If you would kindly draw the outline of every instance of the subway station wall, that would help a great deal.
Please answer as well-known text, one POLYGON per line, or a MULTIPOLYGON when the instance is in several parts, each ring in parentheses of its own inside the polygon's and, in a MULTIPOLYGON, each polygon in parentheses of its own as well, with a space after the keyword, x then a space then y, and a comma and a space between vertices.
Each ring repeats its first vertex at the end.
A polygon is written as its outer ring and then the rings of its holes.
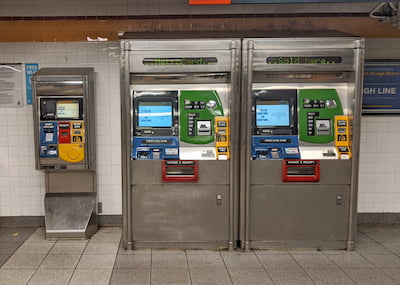
MULTIPOLYGON (((98 201, 103 203, 103 215, 118 215, 122 214, 121 193, 120 121, 119 46, 117 42, 30 42, 28 43, 0 43, 0 63, 38 63, 40 67, 94 67, 96 72, 96 120, 98 201)), ((0 108, 0 216, 37 216, 44 215, 44 197, 45 193, 44 176, 42 172, 35 170, 34 159, 32 105, 25 105, 20 108, 0 108)), ((362 117, 360 171, 358 212, 400 212, 400 151, 398 144, 400 137, 400 115, 370 116, 362 117)), ((400 39, 367 39, 366 59, 400 59, 400 39)))

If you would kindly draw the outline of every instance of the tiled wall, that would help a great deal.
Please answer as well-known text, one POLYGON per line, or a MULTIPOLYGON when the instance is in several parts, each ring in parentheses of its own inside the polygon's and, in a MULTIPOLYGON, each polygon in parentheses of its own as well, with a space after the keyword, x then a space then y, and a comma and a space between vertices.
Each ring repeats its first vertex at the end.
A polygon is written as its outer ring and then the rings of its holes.
MULTIPOLYGON (((362 118, 360 166, 360 174, 358 212, 400 212, 400 149, 399 145, 400 137, 400 115, 364 115, 362 118)), ((368 39, 365 57, 368 59, 400 59, 400 39, 368 39)))
MULTIPOLYGON (((107 43, 95 43, 77 42, 63 43, 0 43, 0 63, 38 63, 40 67, 94 67, 96 72, 96 126, 98 189, 98 198, 103 204, 103 213, 108 215, 121 214, 121 184, 120 129, 119 47, 117 42, 107 43)), ((45 190, 43 173, 35 170, 34 161, 32 105, 26 105, 21 108, 0 108, 0 216, 44 215, 44 196, 45 190)))
MULTIPOLYGON (((121 214, 120 112, 119 83, 119 54, 117 42, 101 43, 91 43, 79 42, 61 43, 0 43, 0 62, 39 63, 40 67, 94 67, 96 72, 96 106, 98 193, 99 201, 103 203, 103 215, 121 214)), ((32 216, 44 214, 44 174, 35 170, 34 161, 32 109, 31 104, 20 108, 0 108, 0 216, 32 216)), ((359 202, 358 206, 359 212, 400 212, 400 116, 370 116, 362 117, 360 173, 359 202)), ((369 39, 367 43, 366 58, 400 58, 400 39, 369 39)))

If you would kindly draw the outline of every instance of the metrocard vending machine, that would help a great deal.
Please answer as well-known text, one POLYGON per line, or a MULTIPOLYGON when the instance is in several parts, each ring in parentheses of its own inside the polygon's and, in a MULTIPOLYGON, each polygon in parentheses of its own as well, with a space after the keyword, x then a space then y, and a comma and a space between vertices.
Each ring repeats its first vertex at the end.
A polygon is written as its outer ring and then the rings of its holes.
POLYGON ((45 214, 46 238, 87 238, 97 230, 96 207, 96 194, 94 112, 94 68, 42 68, 32 77, 34 101, 34 126, 36 169, 40 170, 45 172, 46 191, 45 204, 45 214))
POLYGON ((358 167, 363 50, 364 44, 363 39, 348 37, 329 37, 325 38, 296 38, 244 39, 243 44, 243 124, 241 143, 244 147, 241 156, 241 221, 240 236, 243 248, 278 248, 302 247, 325 248, 352 248, 355 239, 356 223, 358 167))
POLYGON ((129 33, 121 40, 122 60, 122 145, 123 175, 123 239, 125 246, 131 248, 152 247, 207 248, 233 248, 237 238, 237 215, 235 216, 238 188, 237 162, 238 112, 240 41, 233 39, 174 39, 174 34, 157 34, 161 38, 149 39, 141 39, 139 33, 129 33))

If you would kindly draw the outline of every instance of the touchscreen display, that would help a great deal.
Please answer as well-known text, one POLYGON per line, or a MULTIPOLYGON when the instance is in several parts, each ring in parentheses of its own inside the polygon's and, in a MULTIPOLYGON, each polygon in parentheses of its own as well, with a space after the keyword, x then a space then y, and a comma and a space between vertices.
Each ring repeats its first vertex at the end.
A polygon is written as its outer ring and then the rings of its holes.
POLYGON ((56 117, 60 119, 79 119, 79 101, 57 101, 56 104, 56 117))
POLYGON ((143 101, 139 102, 138 109, 138 127, 172 127, 173 117, 172 102, 147 102, 143 101))
POLYGON ((290 126, 290 106, 288 100, 282 100, 268 101, 257 101, 256 106, 256 123, 257 127, 264 127, 285 126, 290 126))

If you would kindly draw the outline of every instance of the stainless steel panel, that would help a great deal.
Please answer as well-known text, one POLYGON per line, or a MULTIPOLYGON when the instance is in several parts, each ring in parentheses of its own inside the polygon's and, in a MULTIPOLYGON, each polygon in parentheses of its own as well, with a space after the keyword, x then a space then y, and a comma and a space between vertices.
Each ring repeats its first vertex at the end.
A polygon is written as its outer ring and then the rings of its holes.
POLYGON ((349 211, 348 213, 350 187, 346 185, 257 185, 251 187, 250 200, 250 241, 345 241, 347 238, 349 211), (340 205, 337 204, 337 195, 341 195, 340 205))
POLYGON ((96 193, 79 193, 57 194, 51 194, 47 193, 45 199, 45 218, 46 238, 80 238, 78 239, 88 238, 96 232, 98 227, 97 215, 95 214, 96 198, 96 193))
POLYGON ((131 40, 124 40, 121 42, 128 42, 128 47, 125 43, 124 47, 126 50, 135 51, 144 51, 148 50, 155 51, 181 51, 190 50, 194 51, 217 50, 226 50, 231 48, 231 42, 234 41, 239 42, 239 39, 216 39, 218 38, 202 39, 190 38, 190 33, 186 39, 177 39, 173 38, 169 39, 151 39, 143 40, 145 39, 131 40))
MULTIPOLYGON (((261 185, 282 184, 288 185, 296 183, 282 182, 282 160, 252 160, 250 163, 250 184, 254 185, 259 184, 261 185)), ((320 181, 308 183, 311 185, 318 185, 329 184, 333 185, 340 184, 350 185, 352 172, 351 167, 351 160, 320 160, 320 181)), ((307 183, 305 182, 298 182, 302 185, 307 183)))
POLYGON ((182 242, 211 241, 225 241, 228 246, 229 232, 229 185, 201 185, 185 183, 186 184, 170 184, 154 185, 148 184, 136 185, 132 187, 132 191, 133 236, 133 241, 160 241, 171 242, 178 241, 182 242), (222 195, 222 202, 219 206, 217 202, 217 195, 222 195))
POLYGON ((65 171, 61 172, 46 172, 45 179, 46 177, 46 193, 74 193, 92 192, 96 192, 96 177, 95 172, 76 172, 65 171))
MULTIPOLYGON (((162 161, 158 160, 131 160, 131 171, 132 183, 133 185, 156 184, 164 184, 162 181, 162 161)), ((199 175, 199 179, 196 185, 228 185, 230 176, 229 173, 229 161, 210 161, 212 160, 202 161, 198 161, 199 175)))

